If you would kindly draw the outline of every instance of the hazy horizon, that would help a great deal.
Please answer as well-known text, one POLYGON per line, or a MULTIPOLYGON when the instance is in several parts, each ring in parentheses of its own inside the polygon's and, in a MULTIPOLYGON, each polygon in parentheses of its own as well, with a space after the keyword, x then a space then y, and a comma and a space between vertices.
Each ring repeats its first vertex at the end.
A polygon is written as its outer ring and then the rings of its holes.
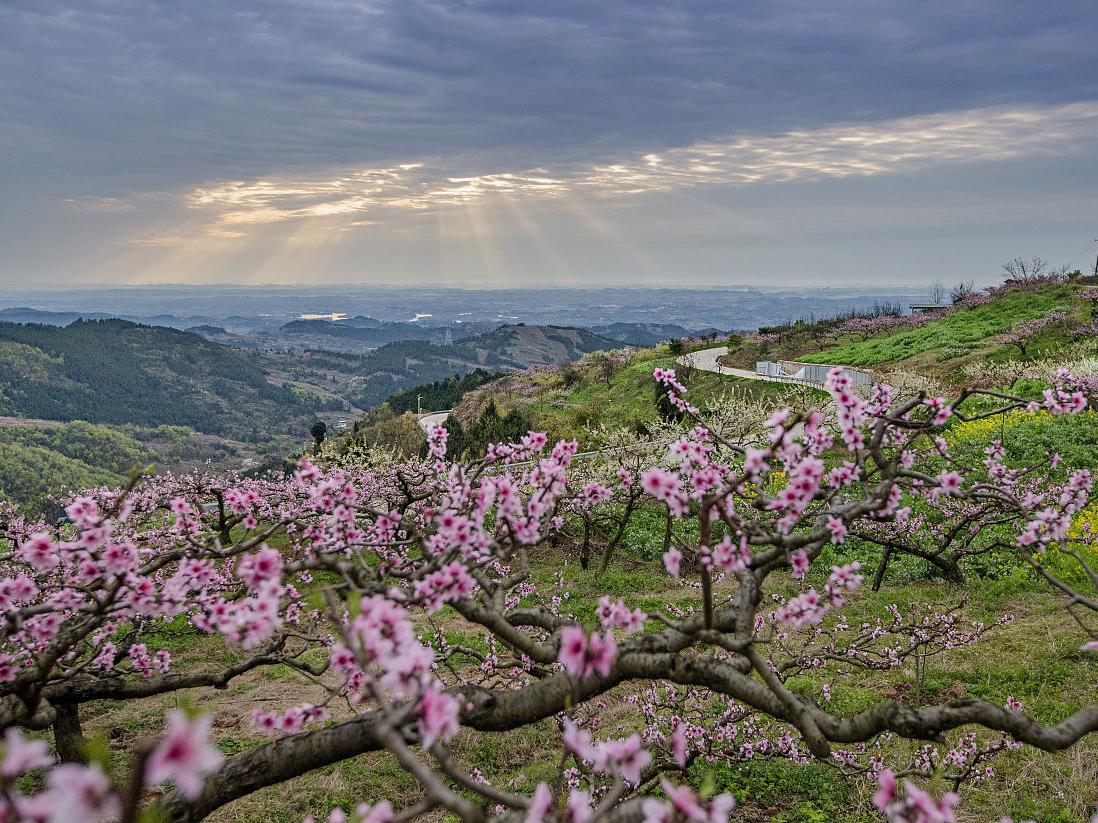
MULTIPOLYGON (((233 289, 261 291, 268 290, 300 291, 329 289, 451 291, 556 291, 567 292, 600 290, 657 291, 693 291, 820 292, 835 291, 863 293, 877 291, 885 291, 901 294, 923 293, 932 287, 933 280, 925 283, 895 284, 837 283, 822 285, 709 284, 637 285, 618 283, 579 285, 543 285, 529 283, 510 286, 498 285, 452 284, 439 285, 419 282, 406 284, 346 281, 287 283, 250 283, 226 281, 220 282, 177 283, 173 282, 127 284, 95 283, 67 284, 53 288, 31 287, 6 288, 0 292, 0 301, 7 295, 55 295, 66 292, 123 290, 130 291, 233 289)), ((988 281, 1002 280, 1001 275, 988 281)))

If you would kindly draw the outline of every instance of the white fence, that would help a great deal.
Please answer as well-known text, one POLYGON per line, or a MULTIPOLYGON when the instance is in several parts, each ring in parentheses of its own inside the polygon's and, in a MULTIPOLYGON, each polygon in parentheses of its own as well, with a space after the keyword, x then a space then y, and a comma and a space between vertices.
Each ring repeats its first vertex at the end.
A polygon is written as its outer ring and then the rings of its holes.
MULTIPOLYGON (((784 382, 802 383, 819 386, 823 386, 829 373, 836 366, 819 364, 807 364, 790 361, 756 361, 756 375, 784 382)), ((871 375, 867 372, 850 367, 842 366, 842 371, 856 385, 870 385, 872 381, 871 375)))

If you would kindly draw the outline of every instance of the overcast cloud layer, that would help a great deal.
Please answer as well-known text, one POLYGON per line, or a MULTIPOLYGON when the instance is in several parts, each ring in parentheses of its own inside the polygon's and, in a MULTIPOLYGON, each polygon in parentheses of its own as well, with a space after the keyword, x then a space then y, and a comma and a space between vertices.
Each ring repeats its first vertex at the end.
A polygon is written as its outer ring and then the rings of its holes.
POLYGON ((30 0, 0 3, 0 287, 139 282, 400 282, 486 285, 632 283, 875 283, 993 275, 1001 258, 1037 252, 1060 262, 1090 260, 1098 208, 1098 3, 1078 2, 629 2, 624 0, 468 2, 306 0, 250 3, 30 0))

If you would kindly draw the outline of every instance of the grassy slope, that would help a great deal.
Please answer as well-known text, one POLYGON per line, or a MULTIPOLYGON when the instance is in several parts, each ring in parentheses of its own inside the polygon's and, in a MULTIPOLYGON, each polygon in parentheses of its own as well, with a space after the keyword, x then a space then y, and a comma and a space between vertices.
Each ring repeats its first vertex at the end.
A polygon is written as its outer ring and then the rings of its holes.
MULTIPOLYGON (((676 359, 665 346, 638 350, 629 362, 615 370, 608 383, 581 363, 574 368, 575 382, 569 385, 562 372, 540 373, 505 379, 470 394, 458 413, 471 418, 491 397, 503 411, 518 407, 530 414, 536 429, 547 431, 551 437, 578 437, 582 446, 591 427, 599 425, 632 427, 654 421, 657 417, 656 388, 652 373, 656 367, 677 368, 676 359)), ((720 395, 734 391, 779 397, 789 390, 785 385, 732 378, 694 369, 686 379, 691 402, 703 408, 720 395)))
POLYGON ((1072 307, 1071 286, 1061 285, 1029 292, 1008 292, 987 304, 969 309, 963 309, 919 328, 875 337, 866 340, 832 347, 797 358, 804 362, 841 364, 855 366, 870 366, 888 363, 894 364, 933 350, 971 346, 975 344, 986 344, 987 348, 997 348, 998 344, 988 339, 1005 332, 1020 321, 1042 316, 1053 310, 1072 307))

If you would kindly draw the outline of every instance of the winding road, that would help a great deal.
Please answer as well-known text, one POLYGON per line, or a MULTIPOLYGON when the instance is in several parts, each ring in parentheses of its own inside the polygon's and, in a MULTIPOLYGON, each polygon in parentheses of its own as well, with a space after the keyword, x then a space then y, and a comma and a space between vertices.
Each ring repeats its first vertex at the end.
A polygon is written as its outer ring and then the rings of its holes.
POLYGON ((676 360, 680 365, 689 366, 721 375, 731 376, 746 379, 783 383, 795 385, 819 385, 808 381, 799 379, 761 375, 753 371, 723 365, 719 363, 719 358, 727 354, 729 349, 726 345, 692 352, 681 356, 676 360))
POLYGON ((425 433, 429 435, 435 426, 442 425, 453 410, 451 409, 425 414, 419 417, 417 421, 420 427, 425 433))

